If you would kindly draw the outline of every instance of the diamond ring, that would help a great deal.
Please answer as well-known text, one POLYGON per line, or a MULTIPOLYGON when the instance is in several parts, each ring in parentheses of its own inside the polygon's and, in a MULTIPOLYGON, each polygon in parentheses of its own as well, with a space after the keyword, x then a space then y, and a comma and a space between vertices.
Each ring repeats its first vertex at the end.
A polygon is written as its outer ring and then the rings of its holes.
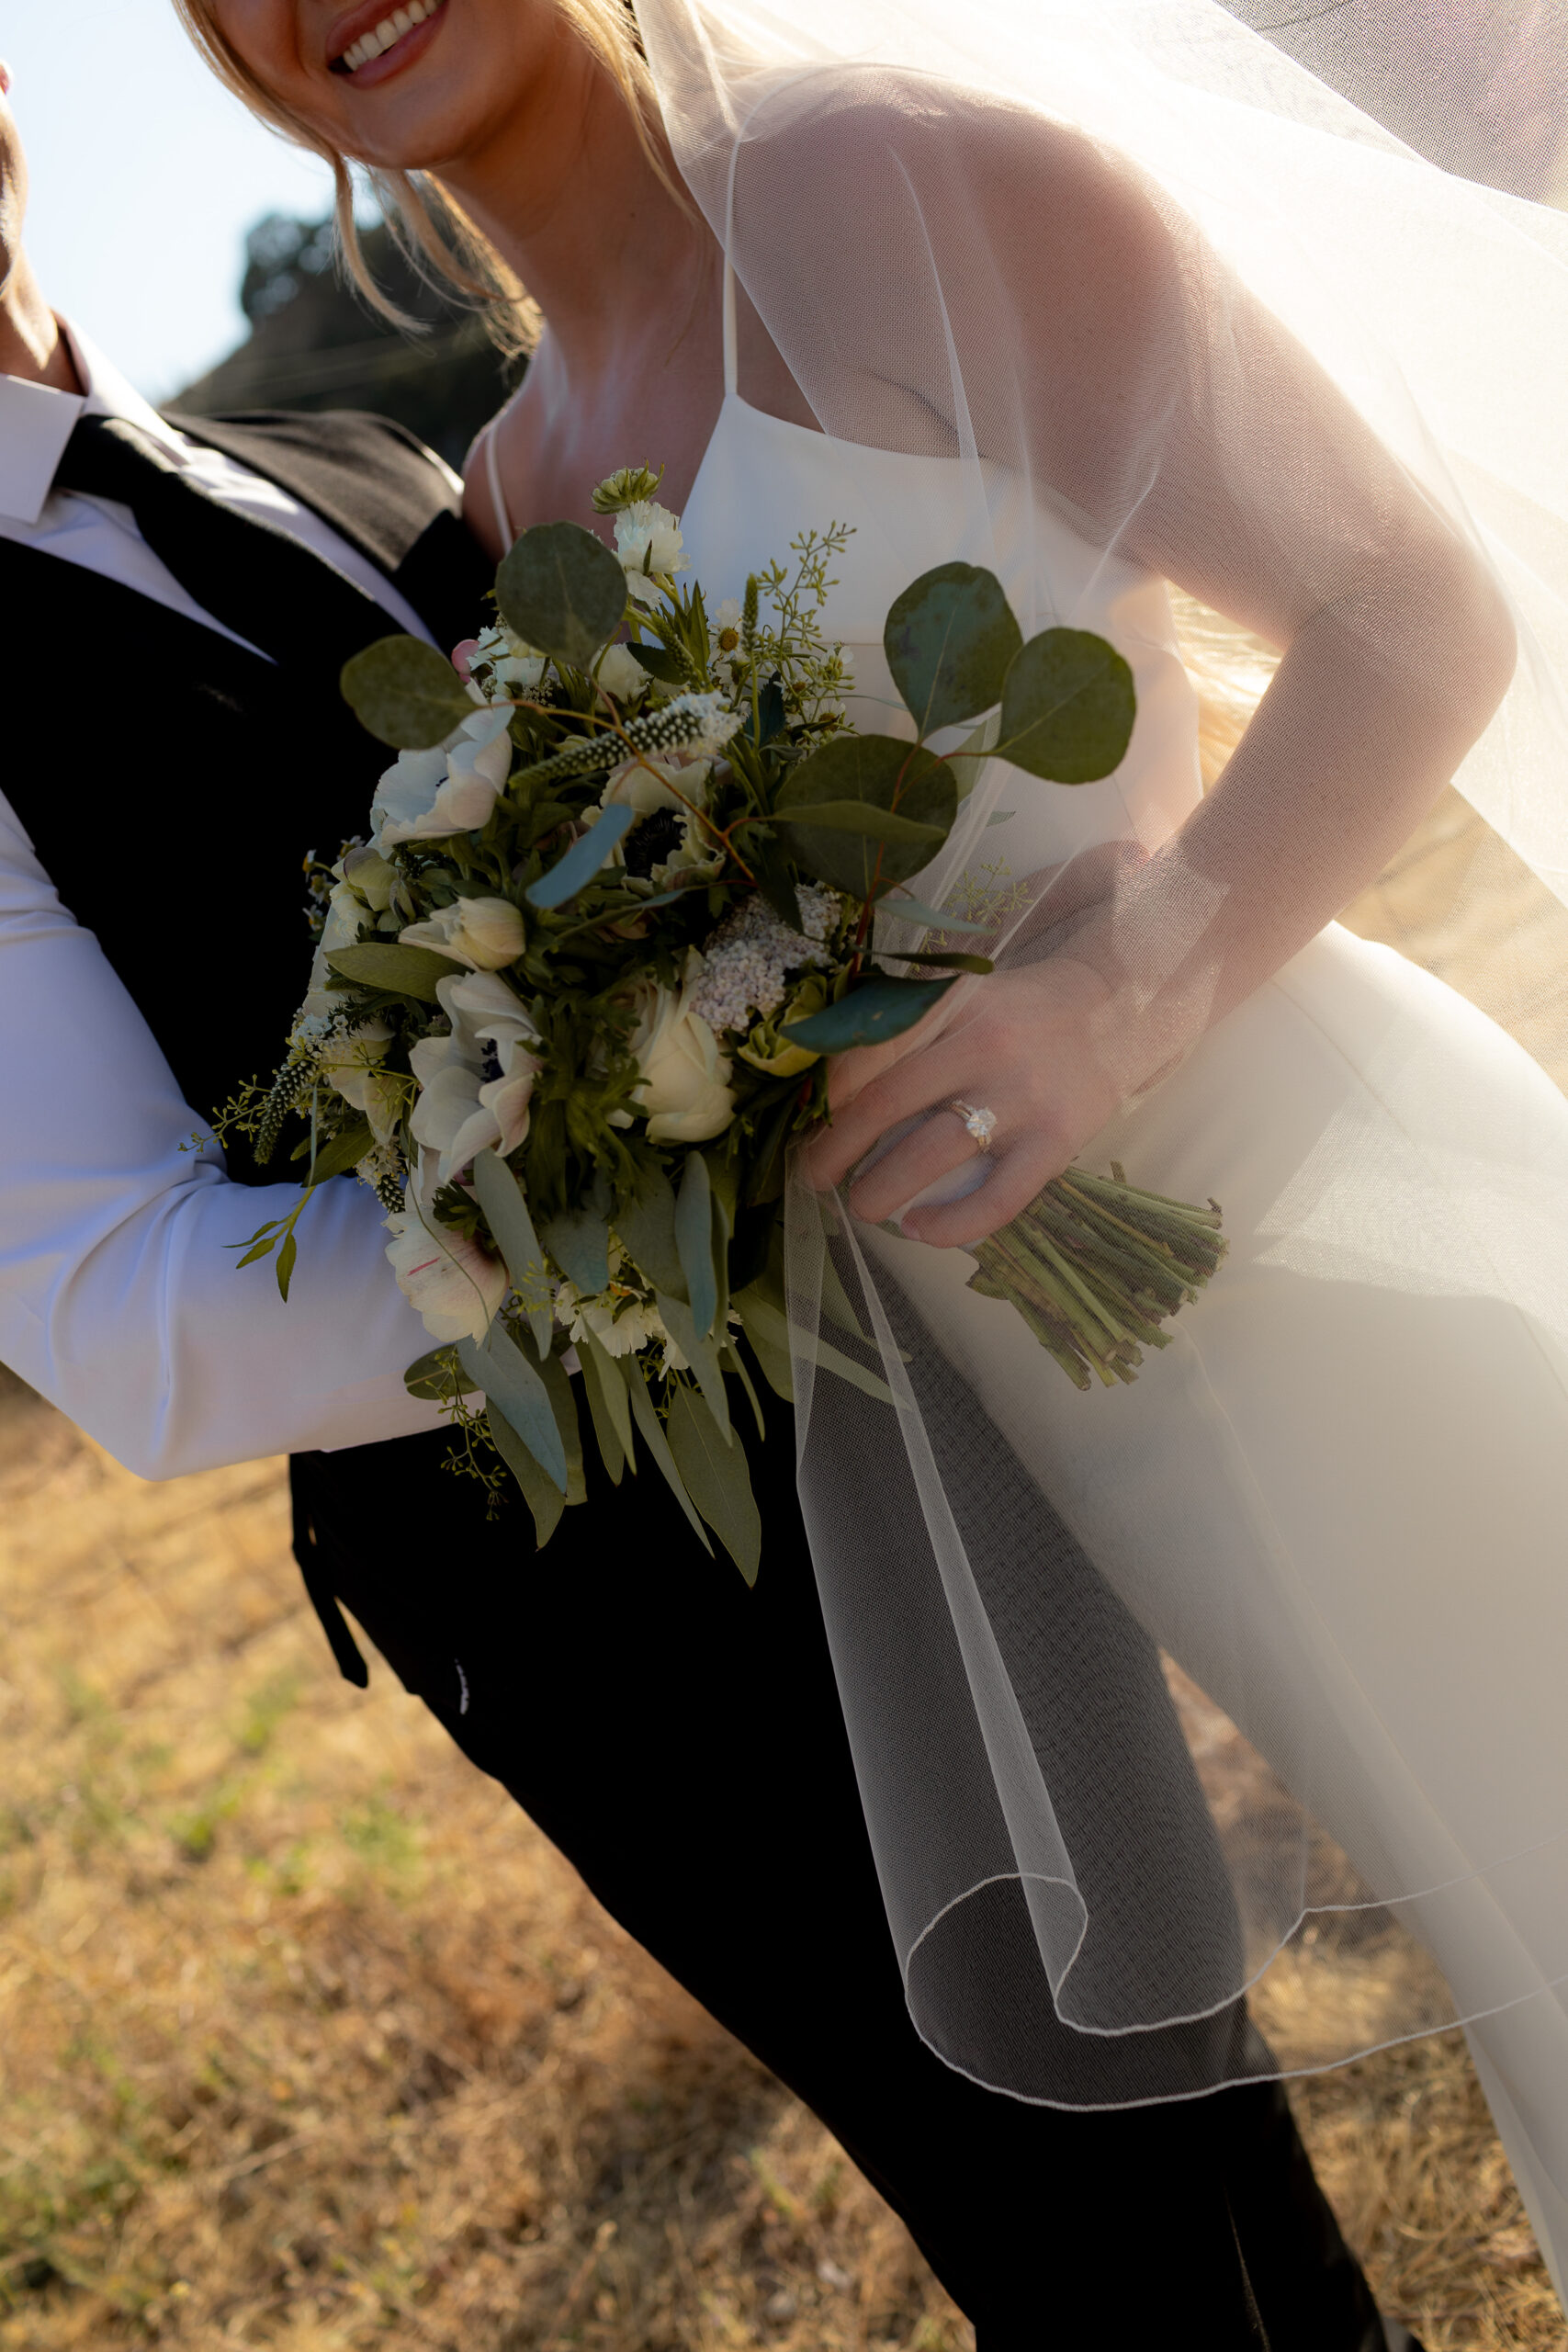
POLYGON ((981 1153, 988 1153, 991 1148, 991 1139, 997 1126, 997 1114, 989 1109, 974 1105, 955 1097, 946 1106, 959 1117, 981 1153))

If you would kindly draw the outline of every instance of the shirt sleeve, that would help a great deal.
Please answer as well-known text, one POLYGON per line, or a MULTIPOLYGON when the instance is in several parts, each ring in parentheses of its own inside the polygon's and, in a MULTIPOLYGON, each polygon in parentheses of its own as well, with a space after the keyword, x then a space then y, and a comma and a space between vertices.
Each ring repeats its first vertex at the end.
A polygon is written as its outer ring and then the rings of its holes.
POLYGON ((8 803, 0 803, 0 1358, 138 1475, 155 1479, 281 1452, 342 1448, 435 1427, 440 1409, 407 1396, 401 1371, 431 1345, 420 1318, 400 1295, 385 1258, 382 1212, 371 1193, 350 1178, 329 1182, 300 1220, 299 1261, 288 1305, 279 1298, 270 1260, 238 1271, 239 1243, 299 1203, 298 1185, 240 1186, 229 1181, 215 1148, 188 1148, 199 1127, 151 1032, 94 937, 63 907, 8 803))

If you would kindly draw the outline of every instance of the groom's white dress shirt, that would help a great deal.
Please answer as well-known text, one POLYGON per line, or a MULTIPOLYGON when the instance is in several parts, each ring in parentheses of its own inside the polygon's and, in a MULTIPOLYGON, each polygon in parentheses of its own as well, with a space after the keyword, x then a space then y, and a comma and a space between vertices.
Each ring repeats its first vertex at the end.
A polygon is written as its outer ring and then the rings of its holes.
MULTIPOLYGON (((66 911, 10 804, 0 796, 0 1358, 132 1468, 153 1478, 271 1453, 362 1443, 432 1427, 435 1409, 406 1396, 400 1370, 430 1342, 390 1276, 378 1203, 358 1184, 328 1184, 302 1219, 291 1304, 279 1300, 268 1263, 237 1272, 235 1243, 298 1204, 297 1185, 232 1186, 215 1156, 181 1148, 206 1122, 186 1103, 152 1033, 93 937, 66 911)), ((228 637, 145 545, 129 507, 51 487, 79 414, 116 414, 137 424, 218 497, 290 533, 376 596, 394 625, 428 639, 429 633, 389 580, 326 523, 267 480, 176 433, 78 334, 68 329, 83 396, 0 375, 0 534, 123 584, 228 637)), ((73 766, 93 755, 95 716, 68 680, 69 608, 62 611, 59 790, 71 791, 73 766)), ((197 912, 174 897, 149 922, 194 922, 197 912)), ((191 986, 205 985, 194 954, 191 986)))

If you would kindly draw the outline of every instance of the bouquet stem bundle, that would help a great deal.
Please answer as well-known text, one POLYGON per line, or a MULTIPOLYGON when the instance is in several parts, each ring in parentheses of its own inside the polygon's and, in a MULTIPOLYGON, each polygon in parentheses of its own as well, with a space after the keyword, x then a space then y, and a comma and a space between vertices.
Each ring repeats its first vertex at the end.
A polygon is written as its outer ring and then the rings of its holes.
POLYGON ((1202 1208, 1127 1184, 1121 1168, 1113 1162, 1110 1180, 1075 1167, 1046 1185, 1017 1219, 974 1249, 980 1266, 968 1287, 1013 1305, 1033 1334, 1080 1389, 1134 1380, 1145 1346, 1166 1347, 1170 1337, 1159 1325, 1196 1296, 1227 1254, 1217 1203, 1202 1208))

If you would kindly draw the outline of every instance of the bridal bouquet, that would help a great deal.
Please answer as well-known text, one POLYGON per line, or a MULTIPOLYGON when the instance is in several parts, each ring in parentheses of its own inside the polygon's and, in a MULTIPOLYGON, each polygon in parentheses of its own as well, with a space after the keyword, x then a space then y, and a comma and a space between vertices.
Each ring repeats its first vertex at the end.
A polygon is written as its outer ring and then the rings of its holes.
MULTIPOLYGON (((465 1458, 492 1489, 511 1469, 546 1540, 583 1486, 579 1415, 566 1358, 574 1349, 597 1444, 614 1482, 645 1447, 705 1544, 705 1521, 753 1576, 761 1525, 729 1417, 728 1374, 762 1419, 738 1337, 777 1393, 789 1396, 791 1336, 781 1279, 778 1216, 787 1147, 826 1117, 828 1057, 899 1035, 964 973, 992 968, 964 939, 998 927, 921 901, 906 886, 941 850, 987 756, 1065 785, 1097 779, 1119 764, 1134 718, 1131 672, 1103 639, 1056 628, 1026 641, 994 575, 954 562, 915 581, 887 615, 885 650, 914 739, 856 732, 844 714, 850 666, 819 621, 845 527, 806 532, 732 604, 711 611, 649 469, 625 469, 594 491, 595 512, 614 518, 615 547, 573 521, 525 530, 497 570, 494 621, 448 660, 410 637, 383 639, 346 664, 343 690, 367 729, 399 753, 376 792, 368 837, 312 875, 319 935, 310 990, 272 1085, 244 1088, 215 1124, 250 1136, 264 1160, 297 1118, 305 1175, 300 1207, 252 1237, 243 1264, 272 1253, 287 1295, 299 1213, 317 1185, 353 1169, 387 1205, 392 1267, 436 1344, 406 1375, 414 1393, 442 1398, 465 1437, 465 1458), (972 725, 956 751, 931 746, 972 725)), ((1078 1385, 1133 1378, 1141 1347, 1219 1263, 1218 1216, 1074 1168, 976 1251, 976 1288, 1011 1303, 1078 1385)), ((815 1340, 818 1363, 892 1403, 891 1393, 848 1353, 815 1340)), ((853 1310, 829 1282, 829 1309, 853 1329, 853 1310)))

